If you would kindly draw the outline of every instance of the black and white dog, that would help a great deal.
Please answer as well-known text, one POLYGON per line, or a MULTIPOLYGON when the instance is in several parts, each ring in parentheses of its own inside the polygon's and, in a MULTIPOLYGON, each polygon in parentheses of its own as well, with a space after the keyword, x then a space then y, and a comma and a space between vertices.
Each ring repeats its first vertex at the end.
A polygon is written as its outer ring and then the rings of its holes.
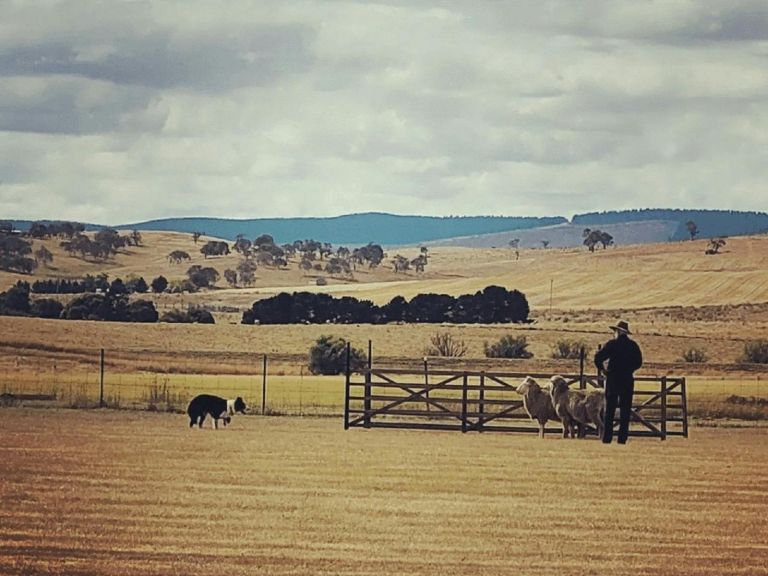
POLYGON ((190 420, 190 428, 197 424, 201 429, 207 415, 210 415, 213 420, 213 427, 218 429, 218 420, 223 420, 225 426, 231 422, 231 416, 237 412, 245 414, 247 407, 241 396, 231 400, 208 394, 201 394, 192 399, 187 409, 190 420))

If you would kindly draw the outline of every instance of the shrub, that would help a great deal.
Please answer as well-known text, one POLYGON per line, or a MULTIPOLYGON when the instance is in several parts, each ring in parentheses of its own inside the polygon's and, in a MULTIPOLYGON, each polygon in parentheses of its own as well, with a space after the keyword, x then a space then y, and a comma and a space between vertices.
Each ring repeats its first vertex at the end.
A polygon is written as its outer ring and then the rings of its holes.
POLYGON ((534 354, 527 350, 528 343, 525 336, 516 337, 508 335, 500 338, 498 342, 490 345, 486 342, 484 345, 485 356, 491 358, 531 358, 534 354))
POLYGON ((464 341, 455 337, 451 334, 447 332, 439 332, 430 337, 431 346, 428 346, 424 351, 425 355, 430 356, 457 357, 461 357, 465 355, 467 351, 467 347, 464 341))
POLYGON ((681 358, 684 361, 690 363, 703 363, 708 361, 708 357, 704 350, 697 348, 690 348, 682 353, 681 358))
POLYGON ((33 301, 31 305, 31 314, 37 317, 51 319, 55 319, 59 318, 63 309, 63 305, 57 300, 45 298, 33 301))
POLYGON ((744 346, 744 352, 741 361, 751 363, 768 364, 768 340, 762 339, 747 341, 744 346))
MULTIPOLYGON (((342 338, 329 335, 324 335, 319 337, 309 351, 309 369, 313 374, 332 375, 337 375, 345 372, 346 368, 346 354, 347 342, 342 338)), ((350 347, 350 367, 353 371, 364 367, 365 363, 365 356, 363 352, 357 349, 350 347)))
POLYGON ((580 359, 581 355, 581 350, 584 349, 585 358, 589 355, 589 348, 584 341, 577 340, 560 340, 553 345, 551 355, 553 359, 580 359))

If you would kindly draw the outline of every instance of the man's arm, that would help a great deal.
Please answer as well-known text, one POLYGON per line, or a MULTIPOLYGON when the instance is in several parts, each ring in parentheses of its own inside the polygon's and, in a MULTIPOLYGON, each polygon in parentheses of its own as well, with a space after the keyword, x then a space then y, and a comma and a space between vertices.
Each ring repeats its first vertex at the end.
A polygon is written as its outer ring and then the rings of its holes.
POLYGON ((632 371, 638 370, 643 364, 643 359, 641 350, 640 346, 636 343, 635 344, 636 355, 635 362, 635 366, 632 371))
POLYGON ((611 342, 610 340, 601 348, 596 351, 594 358, 594 364, 598 371, 604 371, 603 363, 609 358, 610 354, 609 349, 611 342))

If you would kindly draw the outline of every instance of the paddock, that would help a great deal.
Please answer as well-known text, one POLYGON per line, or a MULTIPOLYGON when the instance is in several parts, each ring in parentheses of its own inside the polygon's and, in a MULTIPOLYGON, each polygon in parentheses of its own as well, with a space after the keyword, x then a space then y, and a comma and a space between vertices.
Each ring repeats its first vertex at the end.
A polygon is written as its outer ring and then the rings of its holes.
POLYGON ((113 410, 72 410, 13 407, 0 410, 0 573, 9 575, 60 574, 74 575, 193 574, 212 568, 231 575, 346 574, 350 575, 541 574, 765 574, 768 534, 766 515, 768 429, 723 429, 691 427, 689 440, 671 436, 665 443, 637 437, 624 446, 537 437, 525 434, 455 434, 413 430, 343 430, 338 418, 237 416, 227 430, 188 429, 185 415, 113 410))
MULTIPOLYGON (((551 374, 473 370, 428 370, 425 362, 425 370, 381 368, 369 367, 355 372, 347 371, 345 379, 344 428, 388 428, 490 432, 538 433, 538 427, 524 411, 522 399, 515 390, 524 377, 531 375, 542 384, 548 383, 551 374)), ((640 376, 635 379, 635 390, 630 423, 630 436, 658 438, 665 441, 668 436, 688 436, 687 390, 685 377, 666 376, 640 376)), ((589 375, 580 370, 579 374, 563 375, 571 388, 604 388, 604 378, 601 374, 589 375)), ((557 433, 562 429, 551 425, 546 429, 550 433, 557 433)))

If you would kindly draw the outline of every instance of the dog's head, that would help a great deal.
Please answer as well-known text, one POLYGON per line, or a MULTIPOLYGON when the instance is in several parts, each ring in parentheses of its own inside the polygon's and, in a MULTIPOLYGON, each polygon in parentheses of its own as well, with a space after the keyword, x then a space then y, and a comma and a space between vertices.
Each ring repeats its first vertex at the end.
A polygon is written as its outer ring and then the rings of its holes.
POLYGON ((243 414, 247 411, 247 407, 244 401, 241 396, 240 398, 239 395, 235 400, 234 404, 234 408, 235 412, 243 413, 243 414))

